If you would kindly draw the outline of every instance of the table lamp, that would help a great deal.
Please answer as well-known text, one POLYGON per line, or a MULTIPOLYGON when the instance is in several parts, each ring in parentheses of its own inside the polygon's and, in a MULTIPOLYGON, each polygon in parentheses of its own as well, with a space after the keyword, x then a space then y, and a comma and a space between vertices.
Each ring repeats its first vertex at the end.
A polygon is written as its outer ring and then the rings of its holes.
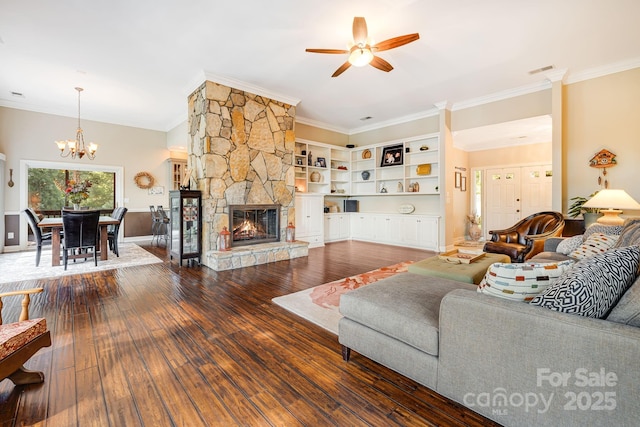
POLYGON ((618 216, 625 209, 640 210, 640 204, 637 202, 623 190, 619 189, 604 189, 599 191, 596 195, 584 203, 583 207, 588 208, 601 208, 600 212, 604 215, 596 221, 601 224, 612 225, 623 225, 624 219, 618 216))

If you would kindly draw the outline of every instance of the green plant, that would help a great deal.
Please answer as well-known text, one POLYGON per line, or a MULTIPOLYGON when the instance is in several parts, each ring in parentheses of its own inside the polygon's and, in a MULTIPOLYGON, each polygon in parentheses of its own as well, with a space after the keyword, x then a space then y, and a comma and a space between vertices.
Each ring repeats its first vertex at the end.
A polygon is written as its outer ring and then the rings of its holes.
POLYGON ((581 196, 577 196, 570 199, 572 203, 569 208, 568 213, 570 217, 574 218, 583 213, 598 213, 600 209, 596 208, 584 208, 583 205, 594 196, 598 192, 596 191, 587 198, 581 196))

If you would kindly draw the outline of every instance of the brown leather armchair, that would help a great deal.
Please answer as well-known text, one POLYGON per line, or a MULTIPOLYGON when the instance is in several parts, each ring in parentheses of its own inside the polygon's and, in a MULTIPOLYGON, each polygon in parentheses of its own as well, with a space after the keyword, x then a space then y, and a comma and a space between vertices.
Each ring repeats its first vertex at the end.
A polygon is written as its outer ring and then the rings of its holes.
POLYGON ((557 212, 541 212, 529 216, 521 220, 512 227, 502 230, 490 230, 491 240, 486 243, 484 247, 483 252, 503 254, 507 255, 511 258, 511 262, 523 262, 528 259, 541 252, 544 247, 544 243, 547 238, 561 236, 563 231, 565 222, 562 214, 557 212))

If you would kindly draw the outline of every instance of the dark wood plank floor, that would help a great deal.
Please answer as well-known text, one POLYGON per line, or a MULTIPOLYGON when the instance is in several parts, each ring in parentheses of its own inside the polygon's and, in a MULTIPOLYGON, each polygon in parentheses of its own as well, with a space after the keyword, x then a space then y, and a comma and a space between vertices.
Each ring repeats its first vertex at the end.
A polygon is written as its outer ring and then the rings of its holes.
MULTIPOLYGON (((166 261, 162 263, 43 281, 28 281, 0 286, 0 290, 41 286, 46 290, 32 299, 32 317, 46 316, 54 344, 35 355, 26 366, 46 372, 45 384, 15 388, 7 379, 0 384, 0 426, 94 426, 319 425, 355 426, 362 425, 449 425, 486 426, 495 424, 398 374, 355 353, 349 363, 342 362, 337 337, 273 304, 271 298, 402 261, 423 259, 434 254, 418 250, 357 242, 341 242, 310 250, 310 257, 217 273, 205 267, 182 267, 169 263, 164 248, 145 247, 166 261)), ((15 298, 5 301, 5 316, 15 316, 20 307, 15 298)))

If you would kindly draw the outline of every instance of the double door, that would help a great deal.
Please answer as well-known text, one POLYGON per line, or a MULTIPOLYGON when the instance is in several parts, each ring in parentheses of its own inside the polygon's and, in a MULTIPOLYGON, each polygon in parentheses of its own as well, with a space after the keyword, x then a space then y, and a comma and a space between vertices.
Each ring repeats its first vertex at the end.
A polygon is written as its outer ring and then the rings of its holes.
POLYGON ((552 170, 551 165, 501 168, 489 169, 485 170, 483 190, 484 207, 483 222, 485 235, 488 239, 488 231, 508 228, 523 218, 535 213, 552 210, 552 170))

